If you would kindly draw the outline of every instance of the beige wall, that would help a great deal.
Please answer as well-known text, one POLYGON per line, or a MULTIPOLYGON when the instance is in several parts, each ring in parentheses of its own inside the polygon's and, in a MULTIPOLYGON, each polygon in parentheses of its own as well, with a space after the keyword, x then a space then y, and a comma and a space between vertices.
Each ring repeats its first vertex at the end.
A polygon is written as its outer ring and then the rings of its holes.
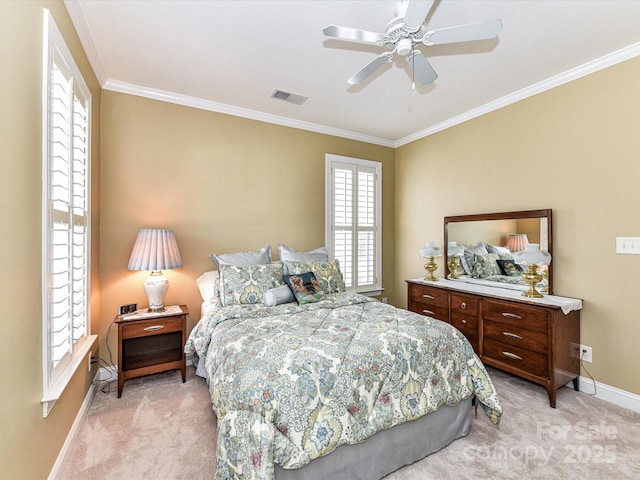
MULTIPOLYGON (((324 245, 325 153, 331 153, 383 162, 383 286, 387 297, 393 297, 394 261, 394 149, 196 109, 104 90, 102 99, 101 244, 100 272, 102 289, 101 343, 103 342, 119 305, 136 302, 142 307, 148 304, 141 285, 148 273, 127 271, 126 267, 138 230, 145 227, 162 227, 174 230, 185 268, 164 272, 170 283, 165 304, 186 303, 190 309, 189 330, 199 318, 201 299, 194 280, 202 273, 215 267, 208 256, 211 252, 222 253, 258 249, 267 244, 272 246, 276 258, 279 241, 304 251, 324 245)), ((116 355, 116 329, 112 327, 109 336, 110 349, 116 355)), ((101 354, 104 358, 107 350, 101 347, 101 354)))
POLYGON ((584 299, 581 327, 581 343, 593 346, 593 363, 588 369, 598 381, 640 395, 640 349, 636 346, 640 333, 636 281, 640 267, 640 256, 615 254, 615 236, 640 236, 640 217, 635 210, 640 201, 638 182, 640 175, 640 59, 636 58, 399 148, 396 152, 396 298, 401 306, 406 306, 404 279, 423 276, 422 260, 416 252, 427 239, 443 239, 443 217, 449 215, 549 208, 553 209, 554 287, 556 294, 584 299))
MULTIPOLYGON (((0 237, 0 303, 3 307, 0 341, 0 361, 3 365, 0 386, 0 477, 10 479, 42 479, 47 477, 88 390, 86 368, 81 368, 47 418, 42 419, 42 316, 40 287, 41 281, 41 175, 42 114, 41 109, 43 7, 49 8, 93 94, 94 121, 93 126, 93 231, 97 232, 97 224, 99 220, 97 179, 99 170, 100 89, 86 58, 62 2, 33 1, 0 1, 0 58, 3 66, 0 81, 0 144, 2 148, 2 174, 0 178, 0 211, 3 233, 0 237)), ((93 288, 98 292, 96 261, 93 265, 93 288)), ((93 296, 92 311, 97 318, 99 311, 97 297, 93 296)), ((98 242, 95 234, 93 246, 94 259, 98 258, 98 242)))

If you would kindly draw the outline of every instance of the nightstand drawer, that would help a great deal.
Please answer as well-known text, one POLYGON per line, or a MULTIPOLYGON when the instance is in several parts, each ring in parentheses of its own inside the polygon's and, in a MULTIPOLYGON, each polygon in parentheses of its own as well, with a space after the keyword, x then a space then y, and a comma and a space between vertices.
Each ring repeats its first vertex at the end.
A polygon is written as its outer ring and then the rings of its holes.
POLYGON ((518 369, 525 372, 541 377, 548 377, 548 368, 547 357, 527 350, 503 343, 484 338, 483 341, 483 358, 487 357, 518 369))
POLYGON ((163 334, 174 332, 182 331, 182 316, 177 317, 173 317, 144 320, 122 325, 122 338, 124 339, 163 334))
POLYGON ((546 355, 548 351, 548 334, 530 330, 513 325, 508 325, 503 323, 486 320, 483 323, 483 337, 494 340, 510 345, 530 350, 546 355))
POLYGON ((548 326, 547 313, 543 310, 522 305, 518 305, 491 300, 483 301, 482 314, 483 319, 488 319, 508 325, 516 326, 525 329, 540 332, 548 335, 548 326))

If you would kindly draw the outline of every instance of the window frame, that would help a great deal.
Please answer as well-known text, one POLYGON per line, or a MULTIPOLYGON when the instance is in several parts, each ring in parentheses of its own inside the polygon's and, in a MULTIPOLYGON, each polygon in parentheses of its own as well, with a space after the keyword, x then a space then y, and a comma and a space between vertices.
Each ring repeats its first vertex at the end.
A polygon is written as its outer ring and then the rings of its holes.
MULTIPOLYGON (((352 166, 357 177, 358 168, 372 169, 375 173, 375 199, 374 228, 373 226, 375 247, 374 259, 375 263, 374 270, 375 279, 373 283, 359 287, 357 273, 357 234, 359 230, 357 216, 357 181, 354 176, 352 195, 353 203, 353 228, 354 234, 352 238, 353 264, 353 285, 346 290, 372 296, 378 296, 383 292, 382 281, 382 162, 356 158, 326 153, 325 158, 325 244, 331 258, 335 258, 334 229, 335 206, 334 201, 334 178, 333 174, 334 166, 339 165, 352 166)), ((363 227, 363 231, 370 230, 363 227)))
POLYGON ((47 416, 96 342, 97 335, 91 335, 90 317, 91 239, 91 94, 50 12, 44 8, 43 29, 42 117, 42 302, 42 338, 43 418, 47 416), (69 75, 68 119, 70 123, 68 133, 70 139, 67 145, 68 153, 65 172, 70 174, 67 189, 69 200, 66 215, 55 209, 51 193, 51 169, 54 146, 51 117, 57 112, 51 108, 52 99, 61 100, 51 96, 54 62, 58 69, 69 75), (66 232, 67 252, 60 263, 66 263, 69 299, 67 303, 69 318, 65 327, 69 348, 54 367, 52 339, 53 307, 50 293, 52 289, 53 235, 56 224, 59 232, 66 232), (78 100, 86 113, 86 120, 81 124, 85 131, 84 140, 84 153, 80 156, 81 169, 76 165, 77 158, 73 152, 75 128, 74 104, 78 100), (82 170, 81 201, 74 197, 73 174, 82 170), (79 225, 82 237, 80 266, 74 258, 78 258, 76 244, 79 225), (74 333, 74 316, 82 319, 80 330, 74 333), (79 276, 73 273, 73 268, 82 270, 79 276), (78 290, 78 276, 82 284, 78 290))

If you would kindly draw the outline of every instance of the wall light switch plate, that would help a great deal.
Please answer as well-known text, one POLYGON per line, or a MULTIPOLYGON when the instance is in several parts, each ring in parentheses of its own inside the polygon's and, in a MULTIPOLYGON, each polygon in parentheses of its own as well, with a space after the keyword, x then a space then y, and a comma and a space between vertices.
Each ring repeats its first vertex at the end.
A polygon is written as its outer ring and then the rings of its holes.
POLYGON ((616 237, 616 253, 621 254, 640 254, 640 237, 616 237))

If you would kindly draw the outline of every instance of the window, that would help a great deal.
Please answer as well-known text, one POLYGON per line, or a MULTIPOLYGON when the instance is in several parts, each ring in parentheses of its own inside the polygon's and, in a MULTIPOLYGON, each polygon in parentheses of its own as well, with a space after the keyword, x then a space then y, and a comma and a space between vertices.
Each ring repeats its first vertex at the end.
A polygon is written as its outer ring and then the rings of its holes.
POLYGON ((88 289, 89 269, 89 186, 90 94, 49 12, 45 11, 44 25, 43 74, 43 264, 43 412, 46 417, 95 339, 89 339, 88 289))
POLYGON ((377 162, 326 154, 326 244, 331 255, 338 259, 345 282, 347 290, 377 295, 382 291, 381 280, 381 163, 377 162))

